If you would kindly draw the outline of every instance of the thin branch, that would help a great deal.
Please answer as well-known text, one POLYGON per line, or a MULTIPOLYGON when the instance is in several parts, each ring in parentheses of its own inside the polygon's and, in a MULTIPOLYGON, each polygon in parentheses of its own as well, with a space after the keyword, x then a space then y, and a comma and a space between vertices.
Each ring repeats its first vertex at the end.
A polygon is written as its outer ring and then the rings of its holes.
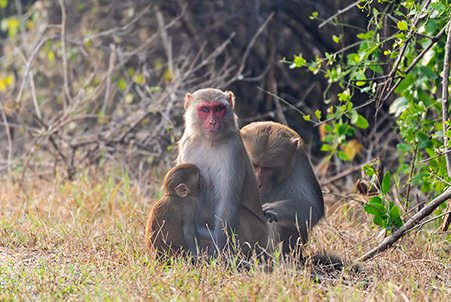
MULTIPOLYGON (((450 128, 449 113, 449 95, 448 91, 449 87, 450 62, 451 42, 451 21, 448 27, 448 33, 445 48, 444 65, 443 69, 442 90, 442 117, 443 131, 444 139, 443 137, 446 166, 447 166, 448 177, 451 177, 451 155, 449 147, 448 132, 450 128)), ((451 215, 448 213, 443 220, 442 226, 442 230, 446 231, 451 223, 451 215)), ((448 212, 451 211, 451 201, 448 205, 448 212)))
POLYGON ((362 1, 359 0, 351 4, 343 9, 337 11, 337 13, 336 13, 324 21, 320 24, 319 24, 318 28, 322 28, 324 26, 332 20, 342 14, 348 11, 354 7, 362 1))
POLYGON ((321 185, 324 186, 334 182, 342 178, 355 172, 360 171, 363 166, 368 164, 371 162, 367 162, 354 166, 353 166, 323 181, 321 181, 321 185))
POLYGON ((264 88, 258 87, 257 88, 257 89, 273 97, 277 100, 283 102, 283 103, 291 108, 303 116, 306 114, 301 111, 301 110, 292 104, 281 97, 269 91, 262 89, 264 88))
POLYGON ((113 69, 115 65, 117 56, 116 55, 116 50, 115 45, 111 42, 110 47, 111 54, 110 54, 108 70, 106 75, 105 86, 105 94, 102 108, 102 112, 107 115, 107 110, 109 107, 110 100, 111 98, 111 83, 112 81, 113 69))
POLYGON ((275 13, 273 11, 266 19, 259 28, 252 38, 244 53, 242 58, 241 63, 237 72, 237 79, 239 80, 243 77, 242 73, 244 69, 247 58, 249 55, 250 51, 255 43, 260 34, 261 34, 266 26, 273 17, 275 13))
POLYGON ((426 206, 417 213, 407 220, 405 224, 395 231, 389 236, 384 239, 379 245, 369 251, 359 258, 358 257, 357 262, 366 261, 372 258, 376 255, 384 251, 389 248, 398 240, 411 229, 420 223, 420 221, 428 215, 432 213, 436 208, 451 197, 451 188, 449 188, 433 200, 426 206))
POLYGON ((408 231, 407 232, 413 231, 414 230, 420 228, 426 224, 438 219, 444 216, 449 215, 451 214, 451 211, 447 211, 447 212, 441 214, 433 217, 422 222, 414 227, 413 227, 408 231))
POLYGON ((10 170, 12 159, 12 150, 13 146, 12 143, 12 139, 9 125, 3 104, 0 101, 0 108, 4 126, 5 131, 7 139, 8 144, 8 148, 7 163, 8 172, 10 172, 10 170))
POLYGON ((449 87, 450 61, 451 43, 451 21, 448 28, 448 33, 445 48, 445 52, 443 72, 442 87, 442 118, 444 138, 443 137, 444 142, 445 156, 448 175, 451 178, 451 153, 448 153, 449 147, 448 135, 447 134, 450 126, 449 123, 449 103, 448 101, 449 95, 448 91, 449 87))
POLYGON ((415 162, 417 158, 418 148, 419 150, 419 145, 417 145, 414 151, 413 157, 411 163, 410 171, 409 174, 407 191, 406 196, 406 200, 409 200, 410 196, 410 191, 411 191, 413 175, 415 167, 415 162))
POLYGON ((61 43, 62 56, 63 66, 64 87, 65 95, 65 105, 70 102, 72 98, 71 95, 69 87, 68 70, 67 60, 66 47, 66 9, 64 4, 64 0, 59 0, 60 5, 61 9, 61 14, 62 18, 61 23, 61 31, 60 35, 61 43))
POLYGON ((33 62, 34 60, 37 56, 40 50, 44 45, 47 41, 54 39, 57 36, 51 36, 46 38, 40 39, 42 38, 41 33, 35 41, 39 41, 33 50, 30 56, 27 61, 24 56, 23 58, 25 62, 26 61, 24 69, 24 74, 15 102, 19 104, 21 103, 22 96, 26 85, 29 78, 29 75, 31 71, 33 62))

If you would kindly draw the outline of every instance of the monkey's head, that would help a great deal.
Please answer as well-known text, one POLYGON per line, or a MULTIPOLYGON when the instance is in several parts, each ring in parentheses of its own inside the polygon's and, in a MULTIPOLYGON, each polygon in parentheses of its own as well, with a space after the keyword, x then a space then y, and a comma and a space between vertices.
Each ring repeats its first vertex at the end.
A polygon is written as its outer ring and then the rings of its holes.
POLYGON ((198 90, 193 93, 186 93, 184 106, 186 111, 185 116, 185 121, 186 125, 185 130, 189 132, 193 135, 200 135, 212 138, 219 138, 226 135, 231 132, 236 131, 237 125, 233 110, 235 102, 234 94, 230 91, 226 92, 217 89, 209 88, 198 90))
POLYGON ((188 195, 195 197, 199 195, 200 187, 200 171, 196 165, 188 163, 182 163, 170 169, 167 173, 164 180, 165 194, 168 195, 175 195, 185 199, 188 195))
POLYGON ((241 135, 247 152, 254 169, 258 184, 260 193, 265 194, 271 191, 273 187, 281 183, 289 176, 292 171, 296 161, 296 153, 298 148, 302 146, 302 140, 296 132, 289 128, 281 124, 273 122, 255 122, 246 126, 241 129, 241 135))

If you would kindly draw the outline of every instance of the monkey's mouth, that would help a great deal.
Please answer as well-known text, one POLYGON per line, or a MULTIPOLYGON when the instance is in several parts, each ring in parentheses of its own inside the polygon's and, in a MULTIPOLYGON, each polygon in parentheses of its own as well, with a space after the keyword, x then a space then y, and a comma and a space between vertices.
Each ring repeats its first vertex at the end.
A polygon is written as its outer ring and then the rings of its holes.
POLYGON ((219 127, 210 127, 212 128, 208 128, 207 131, 207 132, 212 133, 218 133, 220 131, 219 127))

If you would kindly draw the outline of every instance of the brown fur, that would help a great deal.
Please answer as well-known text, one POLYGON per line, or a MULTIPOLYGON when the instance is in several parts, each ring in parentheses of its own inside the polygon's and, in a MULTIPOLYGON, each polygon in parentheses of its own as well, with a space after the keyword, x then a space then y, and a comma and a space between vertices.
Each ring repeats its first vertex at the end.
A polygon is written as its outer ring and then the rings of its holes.
POLYGON ((306 243, 308 239, 308 232, 324 215, 324 203, 321 189, 303 147, 303 142, 301 138, 295 131, 284 125, 273 122, 254 122, 242 128, 241 133, 247 151, 256 173, 265 215, 271 219, 271 236, 275 243, 282 242, 282 252, 288 253, 297 248, 300 243, 306 243))
POLYGON ((195 231, 195 214, 199 201, 200 175, 199 170, 195 165, 185 163, 177 166, 169 170, 165 177, 164 184, 165 192, 163 197, 154 204, 149 214, 146 227, 146 243, 149 249, 157 251, 160 256, 166 256, 174 254, 178 254, 185 251, 190 251, 193 256, 196 256, 195 231))

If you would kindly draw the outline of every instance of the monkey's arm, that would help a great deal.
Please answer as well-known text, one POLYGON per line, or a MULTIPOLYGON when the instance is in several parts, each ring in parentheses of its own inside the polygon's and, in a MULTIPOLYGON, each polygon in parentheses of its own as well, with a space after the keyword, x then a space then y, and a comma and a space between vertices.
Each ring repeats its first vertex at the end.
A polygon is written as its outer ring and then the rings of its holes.
POLYGON ((183 224, 182 228, 185 245, 185 249, 188 249, 193 257, 197 257, 197 247, 196 230, 195 219, 196 211, 197 205, 196 207, 197 200, 191 200, 189 199, 184 201, 185 205, 182 209, 182 216, 183 224))
POLYGON ((183 234, 186 247, 191 253, 193 257, 197 257, 197 248, 195 232, 195 227, 194 223, 185 223, 183 226, 183 234))

